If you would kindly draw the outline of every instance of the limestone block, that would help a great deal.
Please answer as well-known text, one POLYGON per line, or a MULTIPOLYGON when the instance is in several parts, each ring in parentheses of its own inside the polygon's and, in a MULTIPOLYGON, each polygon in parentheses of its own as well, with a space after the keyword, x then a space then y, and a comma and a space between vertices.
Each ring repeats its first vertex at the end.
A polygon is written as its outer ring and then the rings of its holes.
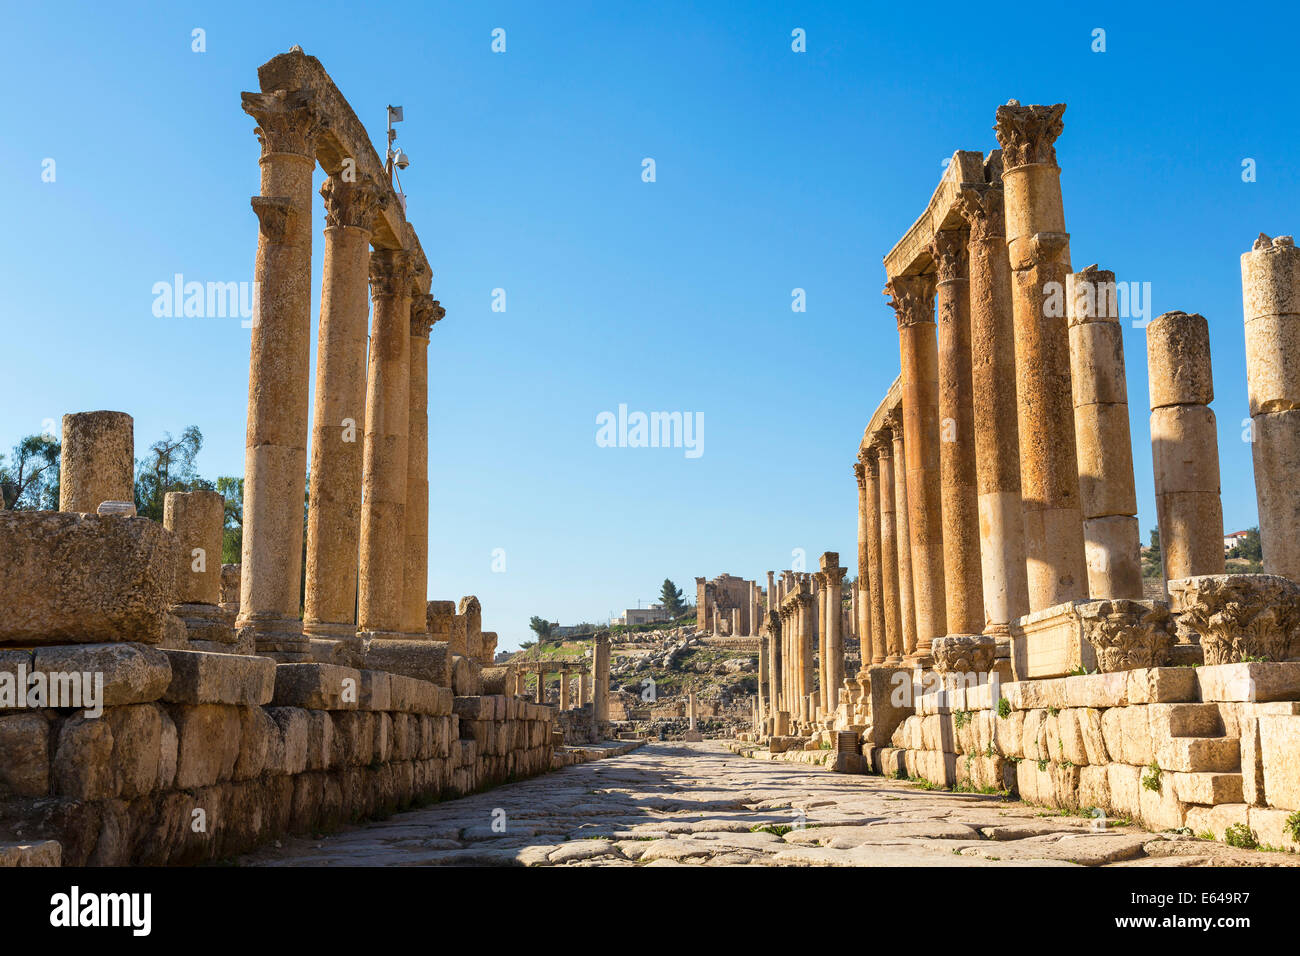
POLYGON ((1292 812, 1288 810, 1261 807, 1257 806, 1249 806, 1247 812, 1248 825, 1256 834, 1261 845, 1280 848, 1293 852, 1300 851, 1300 842, 1296 841, 1292 835, 1288 822, 1292 812))
POLYGON ((62 439, 60 465, 60 512, 76 512, 95 513, 103 501, 133 501, 134 455, 133 420, 129 414, 113 411, 94 411, 64 415, 62 421, 62 439))
POLYGON ((1248 824, 1249 816, 1249 807, 1245 804, 1222 804, 1215 806, 1188 806, 1185 824, 1194 834, 1211 833, 1217 840, 1223 840, 1225 829, 1236 824, 1248 824))
POLYGON ((381 670, 361 670, 360 675, 360 695, 357 709, 375 711, 385 711, 393 709, 391 674, 381 670))
POLYGON ((1296 746, 1300 738, 1300 716, 1263 716, 1258 719, 1260 761, 1263 767, 1264 797, 1270 807, 1292 810, 1300 810, 1300 746, 1296 746))
POLYGON ((372 641, 366 653, 366 667, 425 681, 444 687, 451 687, 451 658, 448 644, 444 641, 430 640, 383 639, 372 641))
POLYGON ((334 739, 334 724, 329 712, 320 710, 308 710, 307 770, 328 770, 335 766, 334 739))
MULTIPOLYGON (((165 710, 158 704, 146 703, 111 708, 105 712, 104 719, 111 730, 112 751, 110 765, 115 781, 110 791, 126 800, 150 793, 157 787, 163 758, 165 710)), ((172 726, 169 745, 174 755, 175 732, 172 726)))
POLYGON ((0 591, 0 605, 7 609, 0 619, 0 643, 35 644, 101 643, 127 641, 157 645, 162 639, 165 617, 174 586, 175 538, 159 524, 148 519, 73 513, 0 511, 0 591))
POLYGON ((1080 712, 1074 708, 1061 711, 1057 717, 1057 732, 1058 748, 1061 754, 1061 759, 1077 765, 1086 765, 1090 762, 1080 723, 1080 712))
POLYGON ((1035 678, 1059 677, 1080 669, 1097 670, 1098 664, 1092 645, 1086 640, 1082 620, 1076 610, 1076 601, 1044 608, 1010 623, 1013 673, 1019 683, 1035 678))
POLYGON ((1240 772, 1240 754, 1239 743, 1236 738, 1206 738, 1176 737, 1168 739, 1154 741, 1156 750, 1155 759, 1162 771, 1193 772, 1240 772))
POLYGON ((240 751, 240 722, 238 706, 208 703, 195 705, 181 704, 171 706, 169 711, 176 728, 178 742, 175 787, 180 790, 207 786, 231 779, 240 751))
POLYGON ((1024 727, 1026 712, 1022 711, 1013 711, 1005 718, 998 717, 994 725, 996 748, 1002 754, 1009 757, 1026 757, 1023 744, 1024 727))
POLYGON ((1251 662, 1217 665, 1207 665, 1193 670, 1199 690, 1200 698, 1205 701, 1267 702, 1276 701, 1284 702, 1300 700, 1300 662, 1251 662))
POLYGON ((1150 406, 1153 410, 1178 405, 1210 405, 1214 396, 1207 320, 1198 313, 1169 312, 1159 316, 1146 327, 1150 396, 1150 406))
POLYGON ((481 669, 477 662, 466 656, 452 654, 452 676, 451 685, 456 695, 461 696, 480 696, 483 692, 481 669))
POLYGON ((230 610, 238 611, 240 599, 241 577, 242 565, 238 563, 222 564, 221 571, 221 598, 220 603, 223 608, 230 610))
POLYGON ((1155 758, 1155 751, 1151 735, 1148 708, 1144 706, 1107 708, 1101 715, 1101 722, 1104 744, 1111 759, 1127 764, 1146 766, 1155 758))
POLYGON ((1164 773, 1161 777, 1159 790, 1151 790, 1143 786, 1139 791, 1140 809, 1139 819, 1147 828, 1155 830, 1180 830, 1186 823, 1187 804, 1177 797, 1173 780, 1174 774, 1164 773))
POLYGON ((426 623, 429 635, 433 641, 446 643, 451 639, 452 622, 456 615, 456 601, 428 601, 426 605, 426 623))
POLYGON ((450 653, 454 655, 466 656, 468 652, 468 623, 464 615, 458 613, 452 617, 448 642, 450 653))
POLYGON ((113 733, 109 721, 85 717, 79 714, 65 719, 59 729, 51 773, 54 794, 77 799, 92 800, 116 796, 117 780, 112 762, 114 743, 113 733))
POLYGON ((16 714, 0 717, 0 781, 0 796, 35 797, 48 795, 50 788, 50 773, 49 750, 50 726, 43 714, 16 714))
POLYGON ((271 742, 279 733, 279 727, 265 709, 259 706, 239 706, 238 713, 240 724, 240 748, 232 778, 237 781, 255 778, 266 768, 268 756, 275 754, 271 742))
POLYGON ((895 693, 901 682, 911 680, 911 672, 905 668, 885 667, 875 667, 868 672, 868 685, 864 690, 864 696, 869 700, 869 711, 872 715, 872 723, 864 740, 865 744, 880 746, 888 744, 896 727, 913 711, 905 695, 895 693))
POLYGON ((62 848, 60 843, 53 839, 29 843, 0 843, 0 868, 19 867, 58 867, 62 865, 62 848))
POLYGON ((1123 705, 1126 701, 1128 672, 1113 672, 1069 677, 1064 679, 1064 706, 1078 708, 1102 708, 1123 705))
POLYGON ((216 491, 199 490, 187 492, 167 492, 164 499, 163 525, 177 538, 175 588, 173 604, 193 603, 215 605, 220 604, 222 575, 221 554, 224 519, 224 497, 216 491))
POLYGON ((339 712, 332 714, 334 726, 334 738, 339 750, 339 761, 346 766, 366 766, 372 761, 376 739, 375 720, 377 715, 371 712, 358 712, 339 712))
POLYGON ((266 707, 266 712, 276 724, 278 741, 274 739, 269 743, 267 768, 285 774, 300 774, 306 769, 307 764, 310 730, 309 712, 303 708, 286 706, 266 707), (273 765, 269 759, 272 755, 276 758, 273 765))
POLYGON ((1188 702, 1199 699, 1197 670, 1192 668, 1167 667, 1138 669, 1127 672, 1125 697, 1130 704, 1188 702))
POLYGON ((1104 764, 1091 764, 1080 769, 1078 802, 1080 807, 1106 809, 1112 807, 1108 779, 1108 767, 1104 764))
POLYGON ((1141 819, 1141 795, 1142 791, 1141 778, 1144 768, 1123 763, 1112 763, 1106 766, 1108 787, 1110 794, 1110 808, 1114 813, 1134 819, 1141 819))
POLYGON ((1105 765, 1110 759, 1105 743, 1102 725, 1102 710, 1090 708, 1080 708, 1075 713, 1085 756, 1085 761, 1075 761, 1092 765, 1105 765))
POLYGON ((372 719, 374 738, 372 749, 372 759, 381 763, 389 761, 391 757, 392 739, 392 720, 389 714, 385 713, 371 714, 372 719))
POLYGON ((1174 737, 1216 737, 1222 735, 1224 730, 1218 707, 1213 704, 1148 704, 1148 712, 1151 733, 1156 742, 1174 737))
POLYGON ((1171 772, 1162 774, 1162 779, 1172 787, 1172 792, 1177 799, 1185 803, 1208 805, 1243 802, 1243 775, 1235 773, 1216 773, 1212 772, 1190 773, 1171 772))
POLYGON ((355 669, 332 664, 308 662, 304 663, 281 663, 274 668, 274 690, 273 701, 277 706, 336 711, 356 709, 361 687, 361 672, 355 669))
POLYGON ((179 736, 174 722, 167 708, 160 708, 161 731, 160 738, 158 773, 155 789, 162 790, 171 789, 174 783, 177 766, 179 747, 179 736))
MULTIPOLYGON (((56 645, 37 647, 28 672, 103 675, 102 706, 109 707, 153 701, 160 698, 171 680, 171 666, 165 653, 157 648, 137 643, 109 643, 101 644, 56 645)), ((0 661, 0 670, 6 669, 0 661)))
POLYGON ((165 702, 182 704, 200 704, 213 703, 255 706, 269 704, 276 686, 276 664, 272 659, 264 657, 165 649, 160 652, 166 656, 171 668, 171 680, 163 696, 165 702))

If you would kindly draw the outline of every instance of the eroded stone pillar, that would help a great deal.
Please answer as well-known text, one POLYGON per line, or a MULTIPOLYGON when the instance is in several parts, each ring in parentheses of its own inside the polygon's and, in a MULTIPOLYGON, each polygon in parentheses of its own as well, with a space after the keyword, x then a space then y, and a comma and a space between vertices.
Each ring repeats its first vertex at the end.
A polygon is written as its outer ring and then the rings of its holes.
POLYGON ((882 594, 882 605, 884 617, 884 641, 887 651, 886 664, 897 664, 902 662, 903 651, 898 564, 899 545, 895 519, 893 447, 892 438, 888 428, 883 428, 872 441, 879 460, 880 541, 882 594))
POLYGON ((1143 598, 1140 546, 1121 327, 1119 322, 1114 273, 1092 266, 1067 278, 1067 300, 1074 411, 1089 598, 1143 598))
POLYGON ((897 556, 898 602, 901 653, 906 656, 915 653, 917 640, 909 512, 909 500, 906 475, 906 458, 901 409, 895 408, 884 418, 892 439, 893 454, 892 463, 894 480, 896 552, 897 556))
POLYGON ((839 555, 834 552, 825 552, 821 557, 825 582, 824 591, 826 595, 825 634, 821 672, 823 684, 821 702, 823 714, 833 714, 837 708, 844 678, 844 653, 841 606, 842 582, 848 570, 838 565, 839 555))
POLYGON ((766 716, 769 696, 769 638, 765 635, 759 634, 759 650, 758 667, 757 700, 758 713, 760 720, 766 716))
MULTIPOLYGON (((102 501, 134 502, 134 453, 133 420, 127 413, 112 411, 93 411, 80 413, 65 414, 62 419, 62 439, 59 467, 59 511, 95 514, 102 501)), ((216 560, 220 558, 219 548, 216 560)))
MULTIPOLYGON (((408 407, 408 443, 405 520, 405 548, 402 595, 403 615, 402 630, 412 634, 423 630, 427 592, 428 562, 428 520, 429 498, 428 463, 428 353, 430 330, 446 314, 440 303, 429 294, 420 294, 413 297, 410 312, 410 361, 408 407)), ((481 646, 471 648, 471 656, 483 663, 481 646)))
POLYGON ((882 576, 882 553, 880 529, 879 482, 880 467, 876 448, 872 444, 863 453, 864 476, 866 492, 869 623, 867 644, 862 653, 862 666, 864 671, 872 665, 883 664, 888 653, 886 636, 882 576))
POLYGON ((220 561, 224 520, 224 497, 218 492, 201 490, 190 492, 166 492, 164 499, 163 525, 175 534, 180 545, 177 553, 174 604, 220 604, 222 565, 220 561))
POLYGON ((403 591, 406 529, 406 501, 409 431, 410 336, 412 267, 407 252, 385 249, 372 252, 370 262, 373 309, 368 378, 363 478, 364 496, 361 525, 358 628, 381 637, 404 637, 403 591))
POLYGON ((815 652, 817 631, 815 618, 816 604, 809 586, 805 585, 799 596, 800 612, 799 632, 800 640, 801 683, 800 683, 803 718, 805 725, 811 722, 815 717, 813 709, 815 705, 815 652))
POLYGON ((1197 575, 1224 574, 1225 566, 1216 419, 1208 404, 1214 399, 1207 319, 1200 315, 1169 311, 1147 325, 1147 338, 1154 478, 1162 560, 1166 582, 1197 575))
POLYGON ((782 619, 780 610, 774 609, 767 612, 767 622, 769 653, 768 695, 770 716, 775 720, 776 712, 783 708, 783 652, 782 619))
POLYGON ((936 301, 938 359, 939 452, 946 623, 947 634, 980 634, 985 624, 983 604, 975 456, 971 340, 971 315, 968 248, 969 228, 937 232, 929 247, 937 270, 936 301))
POLYGON ((362 498, 362 456, 365 423, 369 245, 375 217, 382 207, 380 190, 369 176, 352 182, 331 175, 320 190, 326 205, 326 225, 309 477, 305 592, 303 630, 312 637, 355 642, 358 559, 362 498))
POLYGON ((255 271, 255 303, 251 334, 243 512, 241 606, 236 626, 250 630, 257 652, 286 661, 307 660, 310 655, 299 617, 309 419, 312 178, 315 166, 315 145, 325 123, 309 91, 279 91, 268 93, 242 93, 243 109, 256 119, 260 145, 261 193, 251 200, 260 225, 255 271))
POLYGON ((943 558, 941 485, 939 463, 938 378, 937 338, 934 309, 935 283, 934 275, 892 277, 884 290, 897 317, 903 397, 903 417, 913 578, 913 594, 917 626, 917 648, 910 662, 923 667, 932 664, 931 645, 934 638, 946 634, 946 607, 943 558))
POLYGON ((592 677, 593 683, 593 711, 598 727, 609 720, 609 711, 610 637, 609 632, 599 632, 594 636, 593 649, 592 677))
POLYGON ((1249 401, 1252 424, 1252 448, 1264 571, 1300 582, 1300 430, 1300 255, 1291 236, 1271 238, 1261 234, 1250 251, 1241 256, 1249 401))
POLYGON ((860 669, 865 671, 872 661, 872 633, 868 544, 870 522, 866 465, 863 460, 857 460, 853 467, 858 490, 858 557, 857 576, 854 587, 855 609, 861 661, 860 669))
POLYGON ((814 596, 818 611, 816 640, 817 650, 816 672, 818 677, 816 694, 821 708, 825 711, 827 699, 827 623, 828 619, 827 606, 829 593, 825 586, 826 578, 824 571, 814 572, 814 578, 819 586, 814 596))
POLYGON ((1031 611, 1087 597, 1087 579, 1072 396, 1069 343, 1064 304, 1065 281, 1070 271, 1069 234, 1065 231, 1059 171, 1053 144, 1063 129, 1064 104, 1022 106, 1014 100, 997 109, 995 130, 1003 152, 1003 181, 1008 252, 1012 271, 1012 292, 1021 474, 1029 605, 1031 611))
POLYGON ((569 709, 570 703, 570 676, 567 668, 562 667, 559 672, 559 708, 561 711, 569 709))
POLYGON ((1010 623, 1029 612, 1021 489, 1015 359, 1015 336, 1011 298, 1011 273, 1006 241, 1002 185, 998 183, 964 190, 957 206, 970 228, 971 367, 977 496, 979 518, 982 588, 986 634, 1007 636, 1010 623))

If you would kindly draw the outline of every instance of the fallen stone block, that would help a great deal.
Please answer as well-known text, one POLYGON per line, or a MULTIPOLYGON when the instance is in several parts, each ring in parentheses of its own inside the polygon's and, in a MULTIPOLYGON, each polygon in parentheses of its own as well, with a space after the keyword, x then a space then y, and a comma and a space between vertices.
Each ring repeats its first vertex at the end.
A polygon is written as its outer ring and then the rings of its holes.
POLYGON ((160 524, 145 518, 74 513, 0 511, 0 608, 0 644, 55 644, 120 642, 161 643, 174 583, 177 544, 173 535, 160 524))
POLYGON ((1237 663, 1206 666, 1193 669, 1202 701, 1257 702, 1300 700, 1300 662, 1237 663))

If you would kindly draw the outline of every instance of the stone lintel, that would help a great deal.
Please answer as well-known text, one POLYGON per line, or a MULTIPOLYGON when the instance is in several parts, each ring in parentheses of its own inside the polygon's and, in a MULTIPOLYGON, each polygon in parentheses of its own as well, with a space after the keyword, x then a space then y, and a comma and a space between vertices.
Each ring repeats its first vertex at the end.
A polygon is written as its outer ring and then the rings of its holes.
POLYGON ((926 209, 884 258, 885 271, 889 277, 924 273, 933 265, 928 247, 936 232, 946 229, 959 228, 965 221, 954 206, 964 187, 983 184, 986 178, 984 154, 980 151, 957 150, 954 154, 932 196, 926 209))

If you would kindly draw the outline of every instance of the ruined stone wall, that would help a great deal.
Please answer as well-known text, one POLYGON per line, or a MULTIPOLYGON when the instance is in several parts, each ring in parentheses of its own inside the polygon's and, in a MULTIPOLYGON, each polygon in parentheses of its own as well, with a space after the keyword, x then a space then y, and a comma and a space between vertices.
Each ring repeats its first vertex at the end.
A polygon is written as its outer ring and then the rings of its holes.
POLYGON ((29 675, 36 670, 103 674, 103 715, 89 718, 82 710, 44 707, 0 714, 0 840, 58 840, 64 865, 164 865, 225 859, 285 833, 309 833, 549 770, 552 756, 552 709, 504 696, 454 698, 451 689, 411 678, 318 663, 277 664, 269 658, 170 650, 129 643, 0 650, 0 672, 29 675))
POLYGON ((1167 667, 1003 684, 996 699, 989 685, 918 697, 916 711, 895 730, 890 746, 870 751, 874 769, 885 774, 920 777, 944 787, 962 789, 1006 789, 1031 802, 1073 811, 1097 808, 1111 818, 1130 818, 1153 830, 1189 828, 1197 835, 1208 832, 1222 840, 1226 828, 1240 824, 1253 829, 1260 844, 1300 850, 1285 824, 1300 808, 1300 764, 1294 743, 1300 733, 1300 663, 1245 663, 1197 667, 1167 667))
POLYGON ((555 728, 563 733, 564 744, 571 747, 577 745, 598 743, 602 738, 598 732, 594 716, 594 709, 590 703, 580 708, 573 708, 558 712, 555 716, 555 728))

